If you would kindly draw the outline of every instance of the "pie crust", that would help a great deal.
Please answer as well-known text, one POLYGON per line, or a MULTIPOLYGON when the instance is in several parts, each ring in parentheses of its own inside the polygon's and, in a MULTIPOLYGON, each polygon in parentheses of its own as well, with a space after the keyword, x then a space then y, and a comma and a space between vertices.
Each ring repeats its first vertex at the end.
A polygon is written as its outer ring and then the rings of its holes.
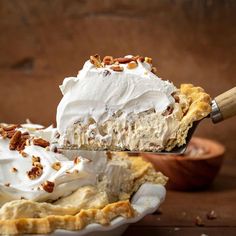
POLYGON ((18 234, 32 233, 41 234, 47 234, 52 232, 57 229, 72 230, 81 230, 89 224, 94 223, 98 223, 102 225, 108 225, 111 221, 113 219, 119 216, 130 218, 135 216, 135 212, 131 205, 129 201, 121 201, 109 204, 101 209, 93 209, 81 210, 78 214, 74 215, 66 215, 64 216, 52 215, 42 218, 23 218, 12 220, 0 220, 0 230, 1 234, 7 235, 18 234))
POLYGON ((186 96, 187 100, 188 100, 186 105, 187 106, 182 108, 185 114, 184 115, 180 123, 180 126, 176 136, 176 139, 169 140, 166 149, 168 152, 176 146, 180 146, 186 143, 186 139, 188 132, 188 130, 192 127, 193 123, 193 122, 198 121, 202 119, 208 115, 211 111, 211 99, 209 95, 205 92, 203 88, 199 87, 195 87, 194 85, 190 84, 181 84, 179 92, 180 97, 182 95, 186 96))

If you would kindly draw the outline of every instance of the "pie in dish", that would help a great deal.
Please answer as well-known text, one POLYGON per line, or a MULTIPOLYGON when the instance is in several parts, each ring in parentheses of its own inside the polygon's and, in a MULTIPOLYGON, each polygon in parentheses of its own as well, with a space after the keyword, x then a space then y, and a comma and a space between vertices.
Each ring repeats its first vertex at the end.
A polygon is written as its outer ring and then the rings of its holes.
POLYGON ((132 56, 128 56, 121 58, 114 58, 110 56, 105 56, 102 61, 99 56, 95 55, 90 57, 76 77, 70 77, 65 79, 60 87, 63 94, 63 97, 57 108, 57 123, 58 131, 60 135, 59 140, 60 145, 66 148, 75 148, 91 150, 110 150, 151 151, 155 152, 164 150, 171 151, 174 147, 183 145, 185 143, 188 131, 194 122, 207 116, 211 110, 210 102, 211 102, 210 96, 200 87, 196 87, 191 84, 182 84, 178 90, 170 81, 160 79, 156 74, 156 70, 152 65, 152 59, 147 57, 132 56))
POLYGON ((0 233, 6 235, 30 233, 44 234, 52 232, 57 229, 76 230, 82 229, 87 225, 93 223, 98 223, 104 225, 109 224, 111 220, 119 216, 130 218, 135 216, 136 212, 131 205, 130 201, 131 197, 139 188, 142 184, 147 182, 165 185, 167 178, 159 172, 155 171, 151 164, 145 161, 140 157, 130 157, 123 153, 106 153, 100 152, 100 155, 92 153, 85 158, 79 155, 71 155, 60 152, 55 146, 50 143, 56 129, 51 127, 44 129, 38 126, 28 125, 10 125, 2 124, 0 130, 0 202, 1 206, 0 211, 0 233))

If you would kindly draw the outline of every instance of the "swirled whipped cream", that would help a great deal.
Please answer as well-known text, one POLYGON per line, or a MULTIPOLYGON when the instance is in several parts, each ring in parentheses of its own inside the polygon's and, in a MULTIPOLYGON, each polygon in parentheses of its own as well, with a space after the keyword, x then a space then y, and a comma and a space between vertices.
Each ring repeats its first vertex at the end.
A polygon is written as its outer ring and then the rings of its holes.
POLYGON ((87 61, 76 77, 70 77, 65 79, 60 87, 63 97, 58 106, 57 111, 57 125, 60 135, 60 144, 69 147, 74 146, 83 149, 142 150, 156 151, 164 149, 168 141, 175 138, 179 122, 183 114, 182 113, 181 105, 176 103, 173 94, 178 91, 174 85, 169 81, 162 80, 152 72, 152 66, 150 58, 144 59, 127 56, 128 57, 115 59, 111 58, 108 64, 105 58, 102 63, 98 57, 93 57, 87 61))

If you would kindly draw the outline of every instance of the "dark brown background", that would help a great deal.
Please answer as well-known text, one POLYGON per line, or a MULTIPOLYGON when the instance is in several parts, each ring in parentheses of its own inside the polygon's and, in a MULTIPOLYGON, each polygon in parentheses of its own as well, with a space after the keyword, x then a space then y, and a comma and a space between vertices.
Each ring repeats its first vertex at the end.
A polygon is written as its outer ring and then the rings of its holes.
MULTIPOLYGON (((28 1, 0 0, 0 105, 1 109, 0 120, 7 122, 23 122, 28 117, 34 122, 47 125, 55 121, 56 108, 61 96, 58 86, 65 76, 76 75, 86 59, 92 54, 111 55, 120 56, 128 54, 138 54, 152 57, 161 77, 171 80, 178 85, 183 82, 192 83, 204 87, 213 97, 222 92, 235 86, 236 76, 236 1, 212 0, 198 0, 194 1, 182 0, 154 0, 144 1, 126 0, 77 1, 73 0, 41 1, 34 0, 28 1)), ((236 152, 236 117, 217 125, 213 125, 210 120, 205 120, 201 125, 198 131, 199 135, 216 139, 224 143, 227 147, 229 155, 227 159, 233 159, 236 152)))

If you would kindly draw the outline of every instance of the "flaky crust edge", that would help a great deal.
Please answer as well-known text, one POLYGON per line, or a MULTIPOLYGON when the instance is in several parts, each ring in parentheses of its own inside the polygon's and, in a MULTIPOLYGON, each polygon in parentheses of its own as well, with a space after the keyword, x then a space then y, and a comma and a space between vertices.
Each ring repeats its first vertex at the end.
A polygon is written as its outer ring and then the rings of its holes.
POLYGON ((71 215, 59 216, 53 215, 42 218, 23 218, 11 220, 0 220, 0 233, 4 235, 11 235, 32 233, 39 234, 47 234, 52 232, 57 229, 71 230, 73 231, 77 230, 81 230, 89 224, 94 223, 98 223, 102 225, 108 225, 111 221, 113 219, 119 216, 126 218, 130 218, 135 216, 135 211, 132 207, 130 201, 121 201, 109 204, 101 209, 92 209, 82 210, 77 214, 73 216, 71 215))
POLYGON ((188 134, 189 129, 193 126, 193 122, 198 121, 202 119, 208 115, 211 111, 211 98, 209 94, 207 94, 203 88, 194 86, 193 84, 181 84, 180 89, 180 94, 184 95, 187 97, 188 101, 188 107, 180 123, 180 124, 176 137, 176 139, 170 140, 169 140, 166 148, 164 148, 168 151, 172 150, 175 146, 181 146, 186 143, 186 138, 188 134))

